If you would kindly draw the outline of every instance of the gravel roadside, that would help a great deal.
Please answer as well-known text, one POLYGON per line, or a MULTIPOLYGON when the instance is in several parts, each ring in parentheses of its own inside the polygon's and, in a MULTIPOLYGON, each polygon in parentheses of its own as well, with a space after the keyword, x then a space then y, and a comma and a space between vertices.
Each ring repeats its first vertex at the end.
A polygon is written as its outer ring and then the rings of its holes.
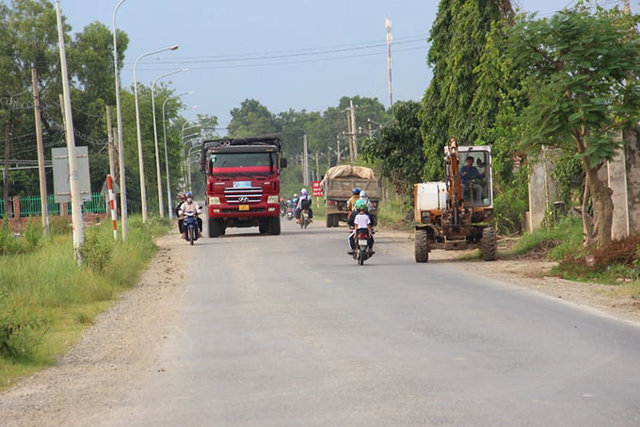
POLYGON ((56 366, 38 373, 21 381, 18 385, 0 394, 0 425, 11 426, 94 425, 102 422, 95 417, 106 409, 119 405, 128 390, 134 389, 146 376, 163 373, 155 357, 157 350, 175 321, 175 307, 184 291, 182 284, 185 275, 184 266, 189 247, 172 234, 158 239, 157 243, 160 249, 136 287, 122 294, 117 302, 98 318, 77 345, 61 358, 56 366))

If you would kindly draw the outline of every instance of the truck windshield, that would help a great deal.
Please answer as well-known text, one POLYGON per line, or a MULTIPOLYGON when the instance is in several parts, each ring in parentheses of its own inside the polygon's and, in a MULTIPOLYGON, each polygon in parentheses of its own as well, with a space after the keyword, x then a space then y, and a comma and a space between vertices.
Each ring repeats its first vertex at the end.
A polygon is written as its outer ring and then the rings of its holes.
POLYGON ((214 153, 210 155, 209 166, 212 174, 245 173, 273 173, 275 164, 275 153, 263 152, 253 152, 251 153, 214 153))

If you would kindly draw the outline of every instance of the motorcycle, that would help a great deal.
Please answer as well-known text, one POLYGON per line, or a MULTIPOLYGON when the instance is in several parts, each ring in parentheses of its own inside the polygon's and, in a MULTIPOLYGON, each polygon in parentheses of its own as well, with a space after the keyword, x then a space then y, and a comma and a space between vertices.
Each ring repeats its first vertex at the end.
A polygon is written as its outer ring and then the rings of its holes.
POLYGON ((196 213, 191 212, 187 212, 189 213, 185 213, 183 221, 183 227, 185 231, 185 236, 186 240, 190 242, 192 246, 199 237, 199 226, 196 213))
POLYGON ((294 217, 294 213, 292 208, 290 205, 287 209, 286 216, 287 220, 291 221, 294 217))
POLYGON ((369 259, 373 254, 372 250, 370 250, 368 244, 370 235, 368 230, 364 229, 365 230, 359 230, 355 232, 354 241, 354 245, 353 258, 357 261, 359 265, 363 265, 365 260, 369 259))
POLYGON ((306 229, 311 222, 308 209, 303 209, 300 214, 300 225, 302 229, 306 229))

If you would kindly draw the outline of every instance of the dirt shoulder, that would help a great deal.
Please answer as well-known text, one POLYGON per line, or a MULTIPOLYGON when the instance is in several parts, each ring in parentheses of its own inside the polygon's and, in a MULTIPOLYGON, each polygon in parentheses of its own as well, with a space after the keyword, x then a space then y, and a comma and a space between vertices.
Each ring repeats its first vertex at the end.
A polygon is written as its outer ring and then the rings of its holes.
POLYGON ((176 311, 175 301, 179 300, 184 291, 183 282, 186 255, 189 248, 173 234, 160 238, 157 242, 160 249, 136 287, 122 294, 117 302, 107 311, 98 317, 93 327, 89 329, 79 343, 63 356, 55 367, 40 372, 22 381, 16 386, 0 394, 0 418, 3 426, 88 425, 92 416, 104 409, 118 405, 125 393, 146 376, 162 370, 154 356, 175 319, 176 311))
MULTIPOLYGON (((429 263, 446 263, 450 266, 481 276, 505 282, 517 286, 534 290, 543 294, 585 307, 591 308, 610 316, 634 322, 640 322, 640 300, 627 296, 620 292, 617 286, 571 281, 548 275, 550 271, 557 263, 547 261, 543 259, 519 259, 499 260, 492 262, 487 262, 477 259, 466 260, 459 257, 470 254, 474 251, 453 251, 433 250, 429 256, 429 263)), ((384 250, 384 244, 392 244, 395 250, 400 250, 412 257, 414 256, 414 239, 412 231, 403 231, 382 229, 377 231, 376 238, 378 243, 383 243, 377 248, 384 250)))

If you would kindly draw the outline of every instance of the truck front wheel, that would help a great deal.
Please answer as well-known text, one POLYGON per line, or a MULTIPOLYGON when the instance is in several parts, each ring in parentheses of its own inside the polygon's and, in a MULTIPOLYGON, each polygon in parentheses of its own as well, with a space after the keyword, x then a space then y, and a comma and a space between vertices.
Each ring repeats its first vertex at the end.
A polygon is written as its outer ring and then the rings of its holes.
POLYGON ((275 216, 277 217, 271 217, 269 220, 269 225, 268 227, 270 236, 271 235, 280 235, 281 231, 280 216, 275 216))
POLYGON ((221 235, 223 234, 223 228, 221 222, 215 218, 209 218, 208 223, 208 233, 210 238, 216 238, 221 235))

